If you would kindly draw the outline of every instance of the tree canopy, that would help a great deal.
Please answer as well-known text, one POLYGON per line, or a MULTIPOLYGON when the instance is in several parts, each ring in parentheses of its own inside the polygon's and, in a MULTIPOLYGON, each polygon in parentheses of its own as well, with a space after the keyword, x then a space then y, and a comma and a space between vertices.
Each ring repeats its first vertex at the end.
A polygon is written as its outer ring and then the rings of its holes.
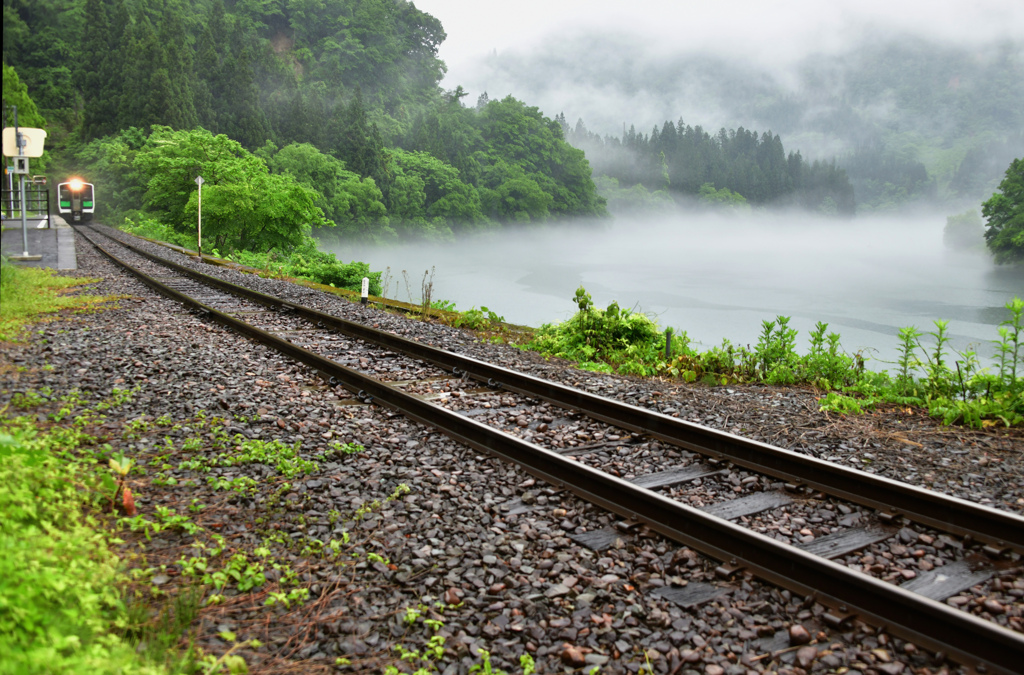
MULTIPOLYGON (((9 66, 5 63, 3 67, 3 86, 2 93, 4 102, 9 106, 17 106, 18 116, 18 122, 20 126, 34 128, 42 128, 47 126, 46 120, 40 113, 35 103, 29 95, 27 86, 22 82, 14 68, 9 66)), ((12 125, 14 120, 10 119, 8 123, 12 125)))
POLYGON ((1008 168, 997 192, 982 205, 982 212, 988 223, 985 233, 985 240, 997 263, 1024 263, 1024 159, 1014 159, 1008 168))
POLYGON ((195 182, 196 175, 203 176, 203 218, 206 235, 214 239, 218 249, 264 251, 277 248, 286 251, 301 244, 315 227, 328 226, 322 211, 314 202, 319 196, 316 191, 303 185, 290 174, 271 174, 264 160, 248 152, 236 141, 204 130, 176 131, 168 127, 156 127, 133 162, 145 186, 144 203, 164 221, 182 229, 191 228, 198 217, 198 193, 195 182))

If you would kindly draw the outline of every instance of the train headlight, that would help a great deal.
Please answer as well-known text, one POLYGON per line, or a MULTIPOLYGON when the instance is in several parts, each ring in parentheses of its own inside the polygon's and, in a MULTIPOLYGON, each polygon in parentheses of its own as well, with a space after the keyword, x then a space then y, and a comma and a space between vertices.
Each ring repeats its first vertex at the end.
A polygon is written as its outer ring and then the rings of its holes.
POLYGON ((78 191, 82 189, 83 185, 83 181, 77 179, 73 179, 69 182, 69 186, 72 191, 78 191))

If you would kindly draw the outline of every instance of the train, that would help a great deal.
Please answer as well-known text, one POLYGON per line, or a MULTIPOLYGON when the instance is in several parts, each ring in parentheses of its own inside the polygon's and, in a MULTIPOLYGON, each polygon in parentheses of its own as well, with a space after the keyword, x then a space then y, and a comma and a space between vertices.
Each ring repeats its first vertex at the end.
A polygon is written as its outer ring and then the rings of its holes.
POLYGON ((58 213, 69 222, 78 223, 91 221, 95 208, 94 184, 83 181, 79 178, 70 178, 65 182, 59 183, 57 187, 58 203, 58 213))

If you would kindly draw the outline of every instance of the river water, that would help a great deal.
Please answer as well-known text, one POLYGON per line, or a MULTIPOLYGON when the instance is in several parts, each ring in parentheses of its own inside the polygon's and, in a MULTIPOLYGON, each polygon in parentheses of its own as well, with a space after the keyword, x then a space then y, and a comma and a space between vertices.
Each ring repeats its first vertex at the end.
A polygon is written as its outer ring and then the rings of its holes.
POLYGON ((1024 297, 1024 268, 995 267, 984 254, 953 254, 942 246, 943 215, 910 217, 862 217, 841 221, 799 215, 753 214, 732 216, 675 214, 616 220, 594 225, 519 229, 464 238, 452 243, 333 249, 341 260, 366 260, 374 270, 392 269, 388 297, 418 302, 424 272, 433 268, 433 298, 454 301, 460 310, 485 306, 513 323, 535 326, 564 320, 574 313, 573 293, 582 284, 601 308, 612 301, 648 314, 662 326, 684 331, 704 348, 729 340, 735 344, 756 345, 763 320, 791 316, 790 326, 799 329, 798 348, 805 352, 810 332, 820 320, 842 336, 841 344, 848 353, 863 352, 877 371, 896 358, 898 328, 912 325, 923 331, 934 330, 934 319, 948 319, 953 348, 990 355, 998 324, 1009 316, 1004 305, 1015 296, 1024 297))

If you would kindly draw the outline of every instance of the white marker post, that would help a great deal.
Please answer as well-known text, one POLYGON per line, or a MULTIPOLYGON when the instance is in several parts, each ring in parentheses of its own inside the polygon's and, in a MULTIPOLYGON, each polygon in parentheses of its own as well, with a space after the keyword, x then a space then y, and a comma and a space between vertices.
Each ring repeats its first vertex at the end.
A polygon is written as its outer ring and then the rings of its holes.
POLYGON ((369 281, 368 277, 363 277, 362 281, 361 290, 361 304, 366 305, 368 302, 368 297, 369 281))
POLYGON ((198 186, 198 238, 197 236, 199 258, 200 262, 203 262, 201 240, 201 189, 204 182, 205 182, 201 175, 194 180, 198 186))

